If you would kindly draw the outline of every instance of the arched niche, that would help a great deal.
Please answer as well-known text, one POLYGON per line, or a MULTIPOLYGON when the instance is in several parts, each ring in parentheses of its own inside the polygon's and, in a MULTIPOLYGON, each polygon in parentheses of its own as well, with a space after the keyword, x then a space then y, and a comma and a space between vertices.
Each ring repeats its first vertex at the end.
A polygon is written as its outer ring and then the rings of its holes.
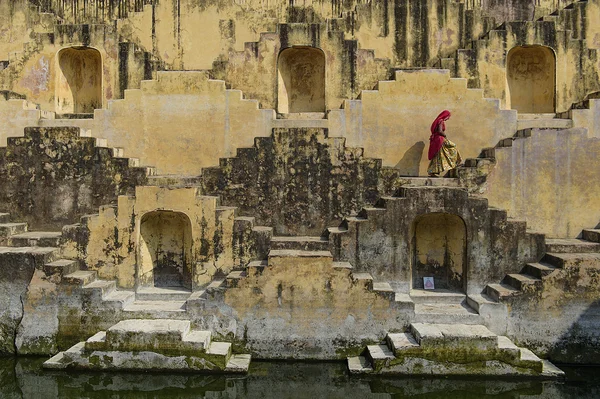
POLYGON ((325 112, 325 56, 322 50, 312 47, 294 47, 281 50, 278 59, 278 113, 325 112))
POLYGON ((190 219, 184 213, 171 211, 157 210, 143 215, 140 224, 140 236, 138 266, 138 272, 139 278, 138 285, 143 286, 168 287, 182 287, 191 289, 192 285, 191 279, 192 271, 192 239, 190 219))
POLYGON ((507 56, 507 67, 508 101, 510 108, 522 113, 555 113, 556 73, 556 64, 554 52, 550 48, 542 46, 518 46, 510 50, 507 56))
POLYGON ((84 47, 71 47, 60 50, 57 56, 57 62, 58 66, 55 102, 56 112, 61 114, 68 113, 93 113, 95 108, 102 108, 102 58, 100 52, 94 48, 84 47))
POLYGON ((424 288, 423 277, 434 277, 435 289, 446 289, 463 292, 465 288, 466 262, 466 229, 464 221, 458 216, 446 213, 429 213, 418 217, 414 223, 412 274, 412 288, 420 289, 424 288))

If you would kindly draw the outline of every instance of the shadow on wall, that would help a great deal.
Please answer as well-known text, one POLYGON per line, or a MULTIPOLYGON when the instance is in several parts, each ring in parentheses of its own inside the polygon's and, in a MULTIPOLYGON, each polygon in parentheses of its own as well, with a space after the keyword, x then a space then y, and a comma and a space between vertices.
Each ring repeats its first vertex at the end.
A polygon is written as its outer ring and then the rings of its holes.
POLYGON ((587 306, 585 310, 562 336, 556 340, 555 345, 548 351, 548 357, 552 362, 559 363, 594 364, 600 364, 600 331, 598 327, 600 324, 600 300, 595 300, 587 306))
POLYGON ((419 141, 410 147, 403 155, 401 160, 396 164, 394 168, 399 170, 400 175, 405 176, 419 176, 419 167, 423 154, 425 148, 425 144, 423 141, 419 141))

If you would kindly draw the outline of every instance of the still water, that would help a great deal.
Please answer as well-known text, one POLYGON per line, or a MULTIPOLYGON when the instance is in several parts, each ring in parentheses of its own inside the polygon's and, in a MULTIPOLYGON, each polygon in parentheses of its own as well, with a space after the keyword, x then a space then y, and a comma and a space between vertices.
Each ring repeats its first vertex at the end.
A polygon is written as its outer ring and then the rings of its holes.
POLYGON ((0 399, 86 398, 135 399, 212 398, 243 399, 250 398, 265 399, 306 398, 310 399, 329 398, 507 398, 600 398, 600 367, 561 367, 569 374, 565 382, 503 380, 481 380, 447 379, 352 377, 347 374, 344 363, 307 363, 253 362, 248 376, 208 376, 181 374, 123 373, 90 373, 45 371, 40 368, 44 359, 30 358, 0 358, 0 399))

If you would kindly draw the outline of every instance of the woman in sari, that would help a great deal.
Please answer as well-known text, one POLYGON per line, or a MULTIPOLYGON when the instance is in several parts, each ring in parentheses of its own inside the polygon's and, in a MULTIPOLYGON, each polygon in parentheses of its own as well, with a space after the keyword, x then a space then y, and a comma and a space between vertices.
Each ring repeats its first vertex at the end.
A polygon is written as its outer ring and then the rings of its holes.
POLYGON ((445 129, 445 122, 450 118, 451 114, 448 110, 443 110, 438 116, 431 125, 431 129, 430 144, 428 154, 428 158, 430 162, 428 169, 429 176, 436 176, 448 170, 456 168, 462 161, 460 154, 457 149, 455 144, 446 138, 445 129))

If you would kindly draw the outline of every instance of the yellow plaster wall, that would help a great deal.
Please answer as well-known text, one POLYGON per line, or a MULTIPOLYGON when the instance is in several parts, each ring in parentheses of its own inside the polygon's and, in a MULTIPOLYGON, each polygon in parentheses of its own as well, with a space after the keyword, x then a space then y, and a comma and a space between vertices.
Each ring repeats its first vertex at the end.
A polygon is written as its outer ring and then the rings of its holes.
POLYGON ((600 223, 600 186, 594 183, 600 180, 600 169, 596 167, 600 150, 600 138, 588 138, 586 130, 573 128, 568 130, 533 130, 531 137, 513 141, 512 147, 497 148, 495 152, 497 163, 487 178, 488 190, 482 195, 488 199, 490 206, 506 209, 511 217, 527 221, 527 227, 532 230, 545 233, 548 237, 561 238, 573 238, 578 236, 584 228, 593 228, 600 223))
MULTIPOLYGON (((333 269, 332 257, 318 257, 269 257, 269 264, 262 273, 252 273, 247 277, 240 280, 237 287, 225 290, 225 302, 236 310, 239 319, 248 321, 249 335, 261 332, 253 328, 261 324, 261 319, 267 318, 280 320, 276 328, 286 330, 290 335, 297 334, 301 337, 311 336, 316 333, 314 329, 323 326, 322 319, 328 319, 327 328, 335 329, 341 328, 343 333, 345 321, 352 314, 352 321, 363 322, 370 318, 389 318, 390 304, 388 300, 365 287, 363 283, 354 282, 348 269, 333 269)), ((326 335, 333 334, 330 329, 326 335)))
POLYGON ((427 154, 431 123, 443 109, 449 109, 453 115, 446 125, 448 138, 457 144, 459 150, 464 158, 477 157, 482 148, 495 145, 500 139, 512 136, 516 130, 516 112, 501 110, 497 101, 484 99, 481 90, 467 90, 465 79, 451 79, 448 70, 426 70, 422 71, 396 71, 396 80, 380 82, 378 90, 361 92, 361 100, 345 101, 343 110, 331 111, 329 115, 330 136, 343 136, 347 138, 347 145, 365 147, 365 156, 383 158, 383 165, 399 167, 405 175, 425 175, 428 164, 427 154))
POLYGON ((35 105, 25 100, 13 99, 9 100, 5 100, 4 97, 0 97, 0 147, 3 147, 7 145, 7 137, 19 137, 24 135, 24 127, 37 125, 40 115, 40 111, 36 109, 35 105))
POLYGON ((259 110, 257 102, 244 100, 240 91, 226 89, 223 81, 210 80, 205 72, 189 72, 159 72, 157 81, 143 81, 141 90, 127 90, 124 100, 112 101, 107 110, 96 110, 94 134, 98 132, 114 146, 124 147, 129 156, 140 157, 142 164, 155 166, 161 174, 195 175, 200 173, 202 167, 217 165, 219 157, 234 156, 237 148, 252 146, 256 137, 270 135, 268 127, 273 117, 273 110, 259 110))

